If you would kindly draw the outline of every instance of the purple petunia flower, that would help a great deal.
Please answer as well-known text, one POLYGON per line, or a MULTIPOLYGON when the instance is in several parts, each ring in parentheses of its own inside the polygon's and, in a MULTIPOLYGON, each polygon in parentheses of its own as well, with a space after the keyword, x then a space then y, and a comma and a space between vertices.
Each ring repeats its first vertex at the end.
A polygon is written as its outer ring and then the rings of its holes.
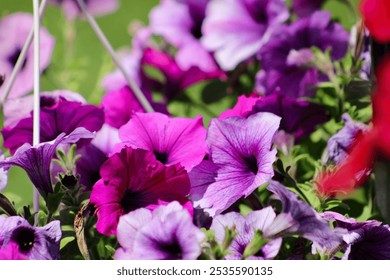
POLYGON ((282 211, 274 220, 270 226, 268 226, 264 232, 264 237, 274 237, 294 234, 298 234, 307 239, 329 250, 334 248, 340 244, 342 240, 342 237, 340 233, 332 230, 327 222, 309 205, 302 201, 298 200, 297 195, 287 189, 286 187, 275 181, 271 181, 271 182, 267 189, 275 194, 282 203, 282 211))
POLYGON ((252 111, 257 102, 262 98, 258 96, 249 96, 241 95, 240 97, 239 95, 237 102, 233 108, 229 109, 224 112, 220 114, 219 119, 223 119, 228 117, 235 116, 247 117, 252 111))
POLYGON ((309 96, 314 94, 313 88, 318 83, 327 79, 325 75, 320 73, 317 69, 312 67, 310 63, 314 56, 310 49, 315 47, 323 51, 330 49, 331 58, 336 60, 342 58, 346 53, 348 46, 349 33, 340 25, 332 22, 330 13, 323 11, 319 11, 308 17, 299 19, 288 26, 281 27, 260 50, 259 55, 261 60, 261 64, 264 69, 262 83, 266 91, 267 95, 273 94, 278 88, 283 95, 294 97, 309 96))
POLYGON ((55 155, 56 149, 60 144, 64 144, 75 143, 81 139, 93 138, 94 134, 84 128, 77 128, 68 135, 62 133, 54 140, 50 142, 45 142, 33 147, 28 143, 26 143, 16 150, 13 156, 0 162, 0 167, 7 169, 13 166, 18 166, 24 169, 34 185, 44 197, 49 193, 53 193, 50 171, 50 164, 53 157, 55 155))
MULTIPOLYGON (((252 240, 256 231, 259 230, 263 232, 267 227, 271 225, 276 215, 272 207, 268 207, 261 210, 251 212, 245 217, 238 213, 234 212, 216 216, 213 221, 210 229, 214 230, 216 240, 220 243, 224 241, 225 229, 226 227, 231 228, 235 227, 235 232, 237 233, 229 249, 232 252, 226 256, 225 259, 234 260, 238 260, 242 259, 245 250, 252 240)), ((253 256, 248 257, 247 259, 258 260, 273 259, 278 253, 282 243, 282 238, 278 237, 268 242, 253 256)))
POLYGON ((101 179, 93 187, 90 199, 91 204, 95 204, 98 221, 96 227, 101 234, 107 235, 116 234, 116 229, 120 216, 140 208, 158 204, 159 200, 167 202, 176 200, 184 204, 189 200, 185 197, 189 194, 190 183, 187 173, 180 164, 166 166, 155 160, 153 153, 144 150, 125 147, 119 152, 110 157, 102 166, 100 171, 101 179))
POLYGON ((327 147, 328 154, 330 159, 336 164, 340 164, 347 156, 351 148, 354 141, 360 134, 365 132, 369 128, 365 124, 358 122, 354 122, 349 115, 346 113, 342 115, 345 126, 328 140, 327 147))
POLYGON ((24 219, 22 217, 14 216, 6 218, 4 216, 0 216, 0 248, 7 248, 8 245, 13 246, 12 243, 17 243, 19 253, 25 255, 27 259, 34 260, 48 260, 59 259, 60 255, 60 242, 62 234, 60 223, 59 221, 54 221, 42 227, 36 227, 32 226, 24 219))
POLYGON ((212 56, 201 44, 199 40, 202 36, 201 26, 205 17, 206 6, 211 1, 207 0, 164 0, 150 12, 150 25, 153 32, 160 35, 171 44, 179 49, 176 55, 177 64, 184 70, 188 70, 192 66, 198 67, 202 70, 208 72, 216 71, 218 68, 212 56))
POLYGON ((172 202, 165 206, 161 206, 153 211, 143 208, 129 213, 121 217, 118 226, 118 232, 117 237, 121 247, 116 252, 114 258, 122 260, 128 259, 165 260, 175 260, 179 259, 188 260, 194 260, 198 258, 201 253, 200 243, 205 238, 205 234, 192 223, 192 218, 183 208, 178 202, 172 202))
POLYGON ((294 12, 300 17, 304 17, 309 16, 316 11, 319 10, 326 0, 293 0, 292 3, 294 12))
POLYGON ((2 248, 0 248, 0 260, 25 260, 27 259, 26 256, 19 251, 19 247, 17 243, 13 242, 9 242, 8 245, 2 248))
POLYGON ((289 15, 288 9, 283 0, 211 0, 206 10, 206 17, 202 29, 203 34, 202 43, 209 51, 215 52, 216 59, 223 70, 232 70, 241 62, 255 55, 268 40, 270 35, 275 27, 288 19, 289 15))
POLYGON ((256 188, 270 180, 274 174, 272 165, 275 160, 276 150, 272 148, 272 139, 279 126, 280 118, 271 113, 258 113, 247 118, 239 117, 232 117, 221 120, 213 119, 208 129, 207 142, 210 153, 210 161, 204 161, 190 172, 190 176, 192 184, 191 189, 191 195, 196 207, 201 207, 212 216, 220 213, 242 197, 250 195, 256 188))
POLYGON ((347 218, 339 213, 328 211, 322 214, 323 218, 329 221, 335 222, 335 228, 344 230, 343 238, 346 248, 343 259, 360 260, 390 260, 390 228, 388 225, 384 225, 380 222, 375 220, 370 220, 363 222, 358 222, 352 218, 347 218))
POLYGON ((167 165, 171 165, 179 163, 188 171, 201 162, 207 151, 206 140, 206 131, 203 125, 201 115, 193 119, 187 118, 172 118, 160 113, 135 113, 129 122, 119 130, 119 134, 120 138, 123 142, 118 145, 119 149, 124 146, 129 146, 133 148, 139 148, 151 151, 160 162, 167 165))
MULTIPOLYGON (((79 127, 83 127, 92 132, 98 131, 102 127, 104 120, 104 115, 101 109, 92 105, 84 105, 78 102, 68 101, 62 98, 60 98, 58 102, 53 104, 54 100, 50 99, 47 104, 43 101, 40 114, 41 121, 40 132, 40 142, 47 142, 53 140, 62 133, 69 134, 77 128, 79 127)), ((29 117, 21 120, 13 127, 7 127, 2 130, 4 141, 4 147, 10 149, 11 154, 14 154, 17 149, 26 143, 32 144, 33 130, 33 117, 31 112, 29 117)))
MULTIPOLYGON (((102 16, 113 12, 117 10, 119 5, 118 0, 84 0, 85 3, 90 13, 95 16, 102 16)), ((80 7, 76 0, 49 0, 49 3, 61 6, 68 20, 73 20, 75 17, 83 15, 80 7)))
MULTIPOLYGON (((31 14, 23 13, 16 13, 5 17, 0 22, 0 75, 5 75, 5 82, 0 88, 0 96, 3 95, 9 78, 27 38, 30 31, 33 25, 33 17, 31 14)), ((22 96, 33 90, 33 67, 34 69, 33 55, 34 51, 32 46, 28 51, 27 56, 17 77, 8 98, 14 98, 22 96)), ((40 35, 40 71, 43 72, 43 70, 47 68, 50 62, 55 42, 54 38, 48 33, 46 29, 41 28, 40 35)))

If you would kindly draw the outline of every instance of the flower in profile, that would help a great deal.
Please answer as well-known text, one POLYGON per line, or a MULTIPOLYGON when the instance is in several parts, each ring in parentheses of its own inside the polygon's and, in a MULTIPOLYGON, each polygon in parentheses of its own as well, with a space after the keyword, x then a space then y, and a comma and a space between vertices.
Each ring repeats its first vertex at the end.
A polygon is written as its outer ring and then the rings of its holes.
MULTIPOLYGON (((263 233, 267 227, 271 225, 276 215, 272 207, 267 207, 261 210, 251 212, 245 218, 240 214, 235 212, 231 212, 223 215, 219 215, 214 218, 210 229, 214 230, 215 237, 218 242, 222 243, 225 237, 225 228, 234 228, 237 235, 236 235, 229 248, 230 252, 231 253, 224 257, 229 260, 241 260, 244 254, 245 249, 251 242, 255 235, 255 232, 259 230, 263 233)), ((255 255, 246 258, 252 260, 262 260, 273 259, 279 252, 282 242, 282 238, 278 237, 266 243, 255 255)))
POLYGON ((10 250, 7 254, 13 253, 11 254, 16 257, 21 257, 25 256, 27 259, 34 260, 48 260, 59 259, 60 255, 60 242, 62 234, 60 223, 59 221, 54 221, 42 227, 35 227, 30 225, 23 217, 13 216, 6 218, 0 215, 0 248, 10 250), (18 252, 15 252, 15 245, 11 245, 16 243, 18 252))
POLYGON ((300 17, 304 17, 309 16, 316 11, 319 10, 326 0, 293 0, 292 5, 294 12, 300 17))
POLYGON ((379 42, 384 43, 388 43, 390 40, 390 16, 389 18, 390 10, 390 3, 386 0, 362 0, 360 6, 360 10, 363 17, 364 22, 366 26, 369 30, 372 37, 373 37, 379 42))
POLYGON ((161 201, 170 202, 176 200, 183 204, 189 200, 185 197, 189 194, 190 186, 189 179, 186 170, 179 164, 166 166, 159 162, 151 152, 144 150, 125 147, 119 152, 111 156, 102 166, 100 170, 101 179, 94 185, 91 193, 90 202, 95 205, 98 219, 96 227, 101 234, 107 235, 116 234, 117 226, 120 216, 140 208, 157 204, 161 201))
POLYGON ((328 140, 327 147, 328 154, 330 159, 336 164, 340 164, 347 156, 349 151, 358 135, 369 128, 364 124, 359 122, 354 122, 346 112, 342 117, 345 124, 345 126, 328 140))
POLYGON ((13 242, 9 242, 8 245, 2 248, 0 248, 0 260, 26 260, 26 256, 19 251, 19 247, 17 243, 13 242))
POLYGON ((330 211, 322 213, 322 217, 327 220, 335 223, 335 227, 346 231, 343 236, 345 252, 342 259, 357 260, 390 260, 390 228, 388 225, 384 225, 380 222, 375 220, 370 220, 363 222, 358 222, 352 218, 348 218, 338 213, 330 211))
MULTIPOLYGON (((102 16, 113 12, 117 10, 119 5, 118 0, 84 0, 85 3, 90 13, 95 16, 102 16)), ((72 21, 76 17, 82 16, 82 12, 80 7, 76 0, 49 0, 49 3, 61 6, 64 12, 67 19, 72 21)))
POLYGON ((230 117, 222 120, 214 119, 212 120, 208 130, 207 143, 210 152, 209 156, 210 160, 204 162, 190 173, 191 178, 197 177, 201 178, 205 177, 204 181, 197 181, 191 180, 194 184, 192 187, 194 206, 202 208, 212 216, 220 213, 225 210, 235 202, 241 198, 250 195, 256 188, 270 180, 274 174, 272 165, 275 160, 276 150, 272 148, 272 141, 275 133, 279 126, 280 118, 270 113, 258 113, 247 118, 239 117, 230 117), (205 170, 204 163, 212 166, 209 171, 205 170), (211 177, 215 174, 214 178, 211 177))
POLYGON ((168 165, 173 165, 179 163, 188 171, 201 162, 207 151, 207 146, 205 141, 206 137, 206 131, 203 125, 202 118, 203 117, 199 116, 193 119, 189 118, 172 118, 160 113, 135 113, 127 124, 123 125, 119 131, 120 138, 123 142, 118 145, 119 149, 124 146, 129 146, 133 148, 138 148, 147 150, 153 153, 156 159, 162 163, 168 165))
POLYGON ((241 62, 255 55, 268 40, 273 28, 288 19, 289 15, 287 7, 283 0, 212 0, 208 5, 206 12, 206 17, 202 29, 203 34, 202 43, 209 51, 215 52, 215 58, 223 70, 232 70, 241 62))
POLYGON ((319 11, 314 13, 309 17, 299 19, 288 26, 281 27, 260 50, 259 55, 263 69, 262 76, 262 83, 267 95, 273 94, 278 88, 282 94, 292 97, 296 97, 309 96, 315 94, 313 88, 318 83, 328 79, 325 75, 320 73, 316 68, 312 66, 312 62, 314 55, 310 49, 314 46, 322 51, 330 50, 331 58, 336 60, 341 58, 346 54, 348 46, 349 34, 341 25, 332 22, 330 13, 323 11, 319 11))
POLYGON ((31 181, 44 198, 49 193, 53 193, 50 171, 50 167, 51 161, 56 152, 56 148, 61 144, 66 144, 75 143, 81 139, 93 138, 94 134, 84 128, 77 128, 68 135, 62 133, 54 140, 50 142, 44 142, 36 146, 32 146, 28 143, 26 143, 16 150, 13 156, 0 162, 0 167, 6 169, 6 170, 13 166, 18 166, 25 170, 31 181))
POLYGON ((121 217, 118 226, 118 233, 117 235, 118 241, 121 246, 115 253, 114 259, 119 260, 131 259, 162 260, 194 260, 198 258, 201 253, 201 249, 200 245, 205 236, 203 232, 192 223, 192 218, 188 213, 178 202, 171 202, 170 204, 161 206, 152 211, 144 208, 139 209, 129 213, 121 217))
MULTIPOLYGON (((61 97, 56 104, 53 99, 44 99, 47 103, 42 103, 40 115, 41 122, 40 129, 40 142, 48 142, 53 140, 62 133, 69 134, 77 128, 82 127, 92 132, 98 131, 102 127, 104 120, 104 114, 101 108, 91 105, 84 105, 78 102, 68 101, 61 97)), ((10 149, 11 154, 14 154, 17 149, 26 143, 32 144, 33 132, 33 117, 31 112, 29 117, 20 120, 15 126, 2 129, 2 133, 4 140, 4 147, 10 149)))
MULTIPOLYGON (((0 66, 1 72, 0 74, 5 76, 4 84, 0 88, 0 96, 4 95, 5 89, 12 71, 16 63, 27 38, 30 31, 33 25, 33 17, 31 14, 23 13, 15 13, 1 19, 0 24, 0 66)), ((26 58, 16 79, 8 98, 14 98, 22 96, 29 93, 33 88, 33 70, 34 66, 33 57, 33 45, 27 52, 26 58)), ((41 28, 40 33, 40 71, 43 72, 49 65, 54 47, 55 42, 54 38, 50 35, 46 29, 41 28)))
POLYGON ((270 191, 275 194, 282 204, 282 211, 266 229, 264 232, 264 237, 272 237, 297 234, 307 239, 312 241, 322 247, 330 250, 338 246, 342 241, 342 237, 340 233, 331 229, 327 221, 326 221, 310 206, 306 203, 298 199, 297 195, 287 189, 286 187, 275 181, 271 181, 270 185, 266 188, 270 191))

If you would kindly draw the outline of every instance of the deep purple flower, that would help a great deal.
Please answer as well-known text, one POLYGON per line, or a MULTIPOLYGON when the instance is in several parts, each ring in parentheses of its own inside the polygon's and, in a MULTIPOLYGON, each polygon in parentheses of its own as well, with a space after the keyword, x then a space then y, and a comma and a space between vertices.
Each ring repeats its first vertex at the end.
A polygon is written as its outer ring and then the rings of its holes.
POLYGON ((247 118, 239 117, 232 117, 221 120, 213 119, 208 129, 207 142, 210 153, 210 161, 203 162, 200 167, 196 167, 190 174, 193 184, 191 192, 196 207, 201 207, 212 216, 220 213, 242 197, 248 196, 259 186, 269 181, 274 174, 272 165, 275 160, 276 150, 272 148, 272 139, 279 126, 280 118, 271 113, 258 113, 247 118), (204 178, 194 181, 195 177, 204 178), (206 164, 212 166, 204 168, 206 164), (217 175, 212 179, 213 174, 217 175))
POLYGON ((342 58, 346 53, 348 46, 349 33, 340 25, 332 22, 330 13, 323 11, 319 11, 308 17, 299 19, 288 26, 281 27, 260 50, 259 54, 262 66, 265 71, 263 79, 263 85, 266 90, 266 94, 273 94, 278 88, 283 95, 294 97, 309 96, 315 93, 313 89, 318 83, 327 79, 325 75, 320 73, 317 69, 311 66, 311 61, 314 57, 310 49, 315 47, 323 51, 330 49, 331 58, 336 60, 342 58))
POLYGON ((129 122, 119 130, 120 139, 124 142, 118 145, 119 149, 124 146, 129 146, 133 148, 139 148, 151 151, 160 162, 164 164, 169 165, 180 163, 188 171, 201 162, 207 151, 206 140, 206 131, 203 125, 202 118, 203 117, 199 116, 193 119, 189 118, 172 118, 160 113, 135 113, 129 122))
MULTIPOLYGON (((225 76, 224 72, 219 69, 209 69, 203 70, 197 66, 192 66, 187 69, 181 68, 175 58, 161 51, 147 47, 144 51, 141 62, 142 66, 149 66, 157 69, 164 75, 165 79, 163 82, 157 81, 144 75, 142 84, 150 90, 158 91, 162 92, 168 101, 187 88, 196 83, 207 80, 219 78, 224 78, 225 76)), ((203 59, 192 54, 193 59, 203 59)))
MULTIPOLYGON (((117 10, 119 5, 118 0, 84 0, 85 3, 90 13, 95 16, 102 16, 113 12, 117 10)), ((54 4, 61 6, 68 20, 73 20, 75 17, 83 15, 80 7, 76 0, 49 0, 49 3, 54 4)))
MULTIPOLYGON (((15 13, 3 18, 0 22, 0 75, 5 75, 5 82, 0 88, 0 96, 3 95, 9 78, 30 31, 31 31, 33 24, 33 17, 31 14, 23 13, 15 13)), ((14 98, 19 97, 28 93, 33 90, 33 70, 34 66, 33 55, 34 51, 32 45, 27 54, 27 56, 17 77, 8 98, 14 98)), ((43 72, 43 70, 47 68, 50 62, 55 42, 53 37, 48 33, 46 29, 41 28, 40 35, 40 71, 43 72)))
POLYGON ((358 222, 352 218, 347 218, 340 214, 335 212, 328 211, 323 213, 323 218, 329 221, 335 222, 336 229, 340 228, 346 231, 343 236, 346 247, 343 259, 358 260, 390 260, 390 228, 388 225, 384 225, 380 222, 375 220, 370 220, 363 222, 358 222))
POLYGON ((161 206, 154 210, 153 212, 147 209, 142 208, 129 213, 121 217, 118 226, 118 232, 117 237, 121 247, 116 252, 114 258, 122 260, 129 259, 164 260, 175 260, 179 259, 188 260, 194 260, 198 258, 201 253, 200 243, 205 238, 205 234, 192 223, 192 218, 185 209, 177 202, 173 202, 165 206, 161 206))
POLYGON ((153 32, 162 36, 167 41, 178 49, 176 56, 177 63, 183 70, 187 70, 192 66, 197 66, 202 70, 208 72, 217 70, 218 68, 212 56, 201 44, 199 40, 202 36, 201 26, 205 17, 206 6, 211 1, 207 0, 164 0, 150 12, 150 25, 153 32))
POLYGON ((60 223, 59 221, 54 221, 42 227, 36 227, 32 226, 24 219, 18 216, 14 216, 6 218, 4 216, 0 216, 0 248, 4 248, 13 243, 17 243, 19 253, 24 255, 31 260, 46 260, 59 259, 60 255, 60 240, 62 235, 60 223))
MULTIPOLYGON (((130 120, 132 114, 136 112, 146 112, 132 91, 127 85, 121 89, 108 92, 102 99, 102 105, 104 109, 105 118, 105 122, 111 126, 115 128, 119 128, 130 120)), ((145 90, 142 91, 151 104, 154 110, 160 112, 164 113, 168 113, 165 105, 159 103, 151 102, 152 98, 151 93, 145 90)))
POLYGON ((90 202, 95 205, 98 219, 96 227, 99 232, 105 235, 116 234, 117 226, 120 216, 139 208, 146 207, 157 204, 159 200, 169 202, 176 200, 183 204, 189 200, 185 197, 189 194, 190 184, 187 173, 182 166, 178 164, 169 166, 168 167, 155 160, 153 153, 143 150, 126 147, 119 152, 110 157, 102 166, 100 171, 101 179, 93 187, 90 199, 90 202))
POLYGON ((327 149, 329 157, 335 164, 340 164, 348 155, 354 141, 361 133, 365 132, 369 128, 365 124, 358 122, 354 122, 346 112, 342 117, 345 124, 344 127, 329 139, 327 145, 327 149))
POLYGON ((26 256, 19 251, 19 246, 17 243, 13 242, 9 242, 8 245, 2 248, 0 248, 0 260, 25 260, 27 259, 26 256))
POLYGON ((264 232, 264 237, 272 237, 288 235, 298 234, 307 239, 312 241, 329 250, 334 248, 340 244, 342 240, 342 236, 337 232, 332 230, 327 222, 310 206, 306 203, 298 199, 297 195, 286 188, 286 187, 275 181, 271 181, 270 185, 266 188, 270 191, 275 194, 282 204, 282 210, 280 214, 279 213, 270 226, 268 226, 264 232))
POLYGON ((78 128, 68 135, 62 133, 54 140, 50 142, 45 142, 33 147, 28 143, 26 143, 16 150, 13 156, 0 162, 0 167, 7 169, 13 166, 18 166, 24 169, 36 188, 38 189, 42 196, 46 197, 47 193, 53 193, 50 171, 50 164, 53 157, 55 155, 56 149, 60 144, 64 144, 75 143, 81 139, 93 138, 94 134, 83 128, 78 128))
MULTIPOLYGON (((216 240, 220 243, 222 243, 225 237, 225 228, 235 228, 235 232, 237 233, 229 249, 232 252, 226 256, 225 259, 234 260, 241 260, 245 250, 252 240, 256 231, 259 230, 263 233, 267 227, 271 225, 276 215, 272 207, 268 207, 261 210, 251 212, 245 217, 238 213, 234 212, 216 216, 213 221, 210 229, 214 230, 216 240)), ((273 259, 278 253, 283 239, 279 237, 268 242, 253 256, 248 257, 247 259, 258 260, 273 259)))
MULTIPOLYGON (((95 106, 91 105, 84 105, 78 102, 68 101, 62 98, 60 98, 58 102, 53 104, 51 100, 47 105, 42 104, 40 116, 41 121, 40 132, 40 142, 48 142, 53 140, 62 133, 69 134, 77 128, 79 127, 83 127, 92 132, 98 131, 102 127, 104 120, 104 115, 102 110, 95 106)), ((33 130, 33 117, 31 112, 29 117, 21 120, 13 127, 7 127, 2 130, 4 141, 4 147, 10 149, 11 154, 15 153, 16 150, 24 144, 28 143, 32 144, 33 130)))
POLYGON ((280 130, 283 130, 288 133, 294 135, 296 139, 298 139, 303 136, 307 136, 315 130, 317 125, 323 124, 329 120, 329 117, 322 106, 307 101, 299 100, 282 95, 276 92, 273 95, 267 96, 258 100, 253 108, 252 113, 263 112, 269 112, 281 117, 280 130))
POLYGON ((300 17, 304 17, 309 16, 316 11, 319 10, 326 0, 293 0, 292 3, 294 12, 300 17))
POLYGON ((287 7, 283 0, 212 0, 209 4, 206 10, 206 17, 202 29, 203 34, 202 43, 209 51, 215 52, 216 59, 223 70, 232 70, 241 62, 255 55, 268 40, 272 32, 274 27, 288 19, 289 15, 287 7))

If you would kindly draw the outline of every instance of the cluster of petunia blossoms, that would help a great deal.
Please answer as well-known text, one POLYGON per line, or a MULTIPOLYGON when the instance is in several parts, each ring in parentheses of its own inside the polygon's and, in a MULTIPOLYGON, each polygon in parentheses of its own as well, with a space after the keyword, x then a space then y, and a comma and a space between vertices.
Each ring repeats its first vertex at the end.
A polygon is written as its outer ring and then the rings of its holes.
MULTIPOLYGON (((381 173, 375 169, 376 163, 387 164, 390 157, 388 145, 390 116, 387 110, 390 98, 390 63, 382 52, 380 58, 373 48, 390 43, 390 22, 380 18, 390 7, 386 0, 364 1, 360 5, 363 21, 349 30, 324 9, 327 0, 292 0, 290 5, 283 0, 163 0, 149 13, 149 25, 137 27, 132 39, 131 50, 121 56, 121 64, 154 110, 145 109, 120 69, 107 73, 101 83, 104 93, 99 104, 89 104, 83 96, 67 89, 40 92, 40 145, 33 145, 33 50, 32 46, 8 96, 4 96, 9 77, 18 59, 33 22, 32 14, 22 13, 4 15, 0 20, 0 66, 3 125, 1 131, 4 149, 0 159, 0 259, 26 260, 77 259, 209 260, 332 259, 390 259, 390 229, 384 208, 377 207, 376 190, 381 173), (40 208, 36 213, 29 204, 18 209, 6 194, 9 168, 23 168, 40 195, 40 208), (214 101, 217 109, 208 107, 214 101), (385 27, 378 27, 377 20, 385 27)), ((40 32, 41 74, 46 75, 49 71, 56 40, 43 25, 40 32)), ((113 13, 121 6, 118 0, 88 0, 85 6, 95 17, 113 13)), ((69 21, 85 20, 76 0, 50 0, 49 4, 60 7, 69 21)))

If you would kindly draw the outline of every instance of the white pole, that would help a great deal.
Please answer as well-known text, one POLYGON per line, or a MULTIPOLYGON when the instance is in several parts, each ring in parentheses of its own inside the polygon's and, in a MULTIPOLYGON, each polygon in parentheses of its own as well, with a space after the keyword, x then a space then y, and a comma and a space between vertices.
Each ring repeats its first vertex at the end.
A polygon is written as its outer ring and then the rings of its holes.
MULTIPOLYGON (((34 34, 34 28, 32 28, 29 34, 23 47, 16 63, 9 78, 9 79, 6 80, 5 89, 3 94, 0 98, 0 102, 1 106, 3 105, 9 94, 12 89, 13 85, 18 74, 26 58, 29 49, 33 40, 34 34)), ((46 8, 47 0, 42 0, 39 10, 40 19, 42 17, 44 12, 46 8)))
POLYGON ((104 47, 110 55, 112 59, 124 76, 130 87, 134 93, 136 97, 143 107, 146 112, 154 112, 152 107, 136 83, 135 83, 121 63, 113 48, 93 17, 89 12, 84 0, 77 0, 78 3, 82 11, 86 17, 89 23, 104 47))
MULTIPOLYGON (((34 20, 34 73, 34 96, 33 100, 34 104, 33 117, 33 146, 40 144, 40 25, 39 4, 39 0, 33 0, 34 20)), ((37 213, 39 210, 39 194, 36 188, 34 188, 33 203, 34 213, 37 213)), ((37 214, 35 217, 35 224, 37 224, 38 216, 37 214)))

